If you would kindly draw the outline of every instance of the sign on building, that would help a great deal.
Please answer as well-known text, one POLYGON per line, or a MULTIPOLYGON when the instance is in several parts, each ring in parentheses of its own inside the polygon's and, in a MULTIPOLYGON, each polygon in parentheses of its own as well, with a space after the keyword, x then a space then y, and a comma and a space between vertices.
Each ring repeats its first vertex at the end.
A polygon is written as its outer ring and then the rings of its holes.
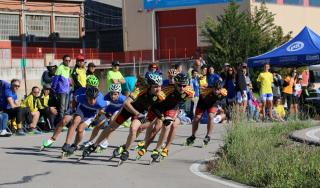
MULTIPOLYGON (((144 0, 144 9, 157 9, 173 7, 186 6, 190 6, 208 4, 227 3, 231 1, 229 0, 144 0)), ((243 1, 241 0, 236 0, 239 1, 243 1)))

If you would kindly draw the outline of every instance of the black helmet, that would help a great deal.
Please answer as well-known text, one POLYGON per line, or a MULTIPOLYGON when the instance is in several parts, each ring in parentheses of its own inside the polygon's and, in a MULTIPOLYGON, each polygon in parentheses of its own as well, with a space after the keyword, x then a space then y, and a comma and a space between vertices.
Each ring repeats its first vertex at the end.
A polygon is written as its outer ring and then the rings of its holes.
POLYGON ((222 88, 223 86, 223 82, 221 80, 217 80, 214 82, 213 83, 211 87, 218 89, 222 88))
POLYGON ((99 89, 98 88, 89 86, 89 88, 88 86, 85 93, 88 98, 97 98, 97 97, 99 93, 99 89))
POLYGON ((189 84, 189 80, 187 76, 185 74, 181 73, 177 74, 174 78, 175 83, 177 84, 181 84, 188 85, 189 84))

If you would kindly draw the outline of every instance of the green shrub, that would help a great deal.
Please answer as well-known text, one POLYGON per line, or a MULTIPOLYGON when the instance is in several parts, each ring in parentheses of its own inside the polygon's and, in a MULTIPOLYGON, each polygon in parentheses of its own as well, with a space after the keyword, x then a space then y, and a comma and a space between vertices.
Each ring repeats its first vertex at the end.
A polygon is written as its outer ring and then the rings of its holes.
POLYGON ((288 138, 289 133, 295 130, 310 127, 310 122, 289 122, 285 124, 280 124, 264 127, 257 127, 243 123, 232 126, 225 139, 225 144, 222 150, 220 158, 215 164, 212 170, 214 174, 219 176, 253 186, 260 187, 320 187, 320 151, 317 147, 309 146, 304 144, 296 143, 288 138))

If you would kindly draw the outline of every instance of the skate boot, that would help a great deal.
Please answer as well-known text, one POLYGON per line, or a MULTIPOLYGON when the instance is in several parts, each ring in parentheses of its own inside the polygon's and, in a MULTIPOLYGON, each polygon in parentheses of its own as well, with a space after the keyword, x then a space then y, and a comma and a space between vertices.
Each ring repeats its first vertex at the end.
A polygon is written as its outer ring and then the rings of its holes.
POLYGON ((138 141, 138 144, 135 148, 136 151, 138 151, 142 149, 143 147, 144 149, 145 143, 144 141, 140 141, 139 143, 138 141))
POLYGON ((92 144, 93 145, 89 145, 89 147, 84 148, 81 159, 80 160, 85 158, 89 156, 91 153, 95 151, 97 147, 92 144))
POLYGON ((50 138, 51 139, 45 140, 42 142, 42 147, 41 145, 40 151, 41 151, 46 148, 50 148, 55 142, 55 140, 54 140, 50 138))
POLYGON ((161 160, 162 160, 168 156, 168 152, 169 152, 167 148, 163 148, 165 149, 162 149, 160 154, 161 156, 161 160))
POLYGON ((118 166, 122 165, 124 161, 125 163, 126 159, 127 161, 129 157, 129 152, 126 150, 124 150, 120 155, 120 159, 118 163, 118 166))
POLYGON ((183 145, 188 146, 189 146, 193 145, 195 138, 196 140, 195 136, 191 135, 193 136, 188 137, 186 140, 185 144, 183 145))
POLYGON ((146 149, 143 147, 141 148, 137 151, 138 155, 137 154, 136 160, 139 160, 143 155, 144 157, 145 152, 146 154, 146 149))
POLYGON ((93 142, 89 141, 84 141, 86 142, 82 142, 84 143, 80 145, 79 150, 83 150, 91 145, 93 145, 93 142))
POLYGON ((113 152, 112 156, 108 159, 109 161, 116 157, 117 157, 122 154, 123 151, 124 153, 125 147, 123 146, 119 146, 121 147, 117 147, 117 148, 113 150, 113 152))
POLYGON ((73 144, 70 146, 69 153, 70 155, 74 153, 75 151, 79 149, 77 145, 73 144))
POLYGON ((68 157, 69 155, 70 150, 71 146, 70 144, 67 144, 65 142, 62 148, 62 153, 61 157, 62 159, 68 157))
POLYGON ((149 162, 150 166, 153 162, 159 161, 158 160, 160 156, 160 152, 156 149, 155 148, 152 152, 151 157, 152 158, 149 162))
POLYGON ((208 135, 204 138, 203 143, 203 147, 206 147, 210 141, 210 137, 208 135))
POLYGON ((100 143, 95 152, 97 153, 101 153, 105 150, 106 150, 109 144, 107 140, 103 141, 102 143, 100 143))

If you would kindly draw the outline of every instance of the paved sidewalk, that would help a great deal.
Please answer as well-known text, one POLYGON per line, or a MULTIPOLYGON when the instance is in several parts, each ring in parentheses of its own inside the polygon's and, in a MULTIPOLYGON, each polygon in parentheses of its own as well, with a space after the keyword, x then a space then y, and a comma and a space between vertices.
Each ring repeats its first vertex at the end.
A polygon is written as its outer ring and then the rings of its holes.
POLYGON ((318 145, 320 145, 320 126, 315 126, 315 127, 299 130, 292 133, 289 137, 297 141, 309 144, 318 145))

